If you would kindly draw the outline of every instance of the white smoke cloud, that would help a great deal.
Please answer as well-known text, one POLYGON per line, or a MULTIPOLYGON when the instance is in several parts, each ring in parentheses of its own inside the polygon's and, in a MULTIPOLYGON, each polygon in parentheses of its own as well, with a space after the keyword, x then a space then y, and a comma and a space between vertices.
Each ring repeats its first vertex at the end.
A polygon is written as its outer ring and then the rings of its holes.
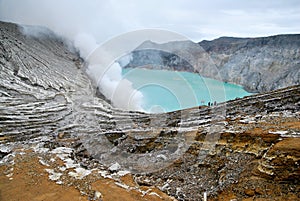
MULTIPOLYGON (((81 56, 89 63, 89 56, 102 43, 120 31, 122 27, 119 20, 112 17, 106 18, 111 15, 109 8, 110 4, 106 4, 101 1, 93 0, 83 2, 78 0, 62 0, 58 1, 48 0, 41 1, 29 0, 20 1, 14 0, 4 0, 0 2, 0 19, 6 21, 10 21, 22 24, 31 25, 45 26, 62 36, 73 42, 74 47, 79 50, 81 56), (108 24, 112 24, 115 26, 107 27, 108 24)), ((108 63, 101 65, 101 63, 94 63, 87 67, 87 72, 97 85, 103 94, 112 101, 113 105, 123 109, 138 110, 142 110, 141 104, 142 104, 143 95, 132 87, 132 84, 127 80, 122 80, 122 69, 119 63, 114 62, 111 66, 107 66, 108 63)), ((23 30, 25 34, 37 36, 44 33, 46 29, 24 26, 23 30)), ((112 56, 108 55, 109 53, 103 51, 104 55, 97 55, 97 57, 106 57, 110 59, 117 59, 112 56)))
POLYGON ((88 59, 87 58, 91 52, 92 51, 98 47, 97 43, 95 39, 92 35, 85 33, 80 33, 76 35, 74 39, 74 46, 79 50, 81 57, 83 57, 84 59, 88 59))
MULTIPOLYGON (((103 93, 105 97, 112 101, 113 105, 119 108, 130 110, 136 110, 143 111, 142 105, 143 103, 143 97, 142 93, 134 89, 131 82, 127 80, 122 78, 122 68, 118 62, 113 62, 113 64, 109 66, 107 63, 102 63, 100 58, 96 64, 90 64, 87 69, 87 73, 93 80, 97 85, 99 90, 103 93)), ((80 51, 80 55, 88 62, 92 62, 93 58, 89 58, 90 54, 99 47, 95 39, 90 34, 84 33, 80 33, 75 36, 74 41, 74 46, 80 51)), ((116 59, 111 55, 107 55, 107 52, 103 52, 96 55, 98 58, 105 57, 109 59, 108 62, 114 61, 116 59)), ((121 61, 122 65, 130 62, 131 56, 126 54, 121 61)))
POLYGON ((130 110, 136 110, 143 111, 142 105, 143 103, 143 97, 142 93, 136 90, 132 87, 132 83, 126 79, 122 79, 122 69, 119 63, 115 62, 107 69, 102 66, 98 64, 94 65, 89 65, 87 71, 89 75, 97 84, 100 90, 106 97, 112 101, 113 105, 120 108, 130 110))

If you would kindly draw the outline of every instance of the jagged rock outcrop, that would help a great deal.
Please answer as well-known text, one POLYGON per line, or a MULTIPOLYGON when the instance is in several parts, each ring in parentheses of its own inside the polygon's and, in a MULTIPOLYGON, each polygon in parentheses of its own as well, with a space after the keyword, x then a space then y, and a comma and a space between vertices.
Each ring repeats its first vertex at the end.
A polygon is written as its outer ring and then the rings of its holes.
POLYGON ((132 54, 132 61, 126 67, 136 68, 136 67, 184 71, 197 72, 204 76, 224 81, 242 85, 247 90, 251 92, 265 92, 293 85, 299 84, 300 76, 300 34, 293 35, 281 35, 258 38, 241 38, 223 37, 210 41, 203 40, 197 44, 190 41, 172 42, 164 44, 158 44, 148 41, 140 45, 132 54))
MULTIPOLYGON (((61 160, 67 163, 54 170, 66 180, 55 180, 59 185, 69 185, 67 179, 71 174, 81 178, 80 173, 91 172, 100 167, 113 175, 125 168, 131 171, 136 182, 134 186, 156 186, 163 191, 179 200, 202 200, 205 190, 211 200, 232 199, 299 199, 300 185, 299 165, 300 161, 299 151, 300 125, 300 84, 275 91, 234 100, 211 107, 199 107, 162 114, 150 114, 116 109, 104 100, 96 95, 95 89, 84 71, 84 67, 78 55, 66 48, 62 40, 56 37, 50 32, 39 37, 23 35, 18 25, 0 22, 0 166, 7 165, 7 171, 3 172, 8 178, 14 178, 7 161, 14 157, 14 153, 21 149, 31 149, 43 158, 42 164, 53 166, 57 165, 48 155, 58 154, 61 160), (69 168, 68 174, 62 172, 69 168)), ((69 181, 82 186, 78 188, 89 195, 91 187, 86 185, 92 182, 79 182, 73 178, 69 181)), ((199 54, 187 55, 186 60, 199 54)), ((127 188, 121 181, 117 185, 127 188)))

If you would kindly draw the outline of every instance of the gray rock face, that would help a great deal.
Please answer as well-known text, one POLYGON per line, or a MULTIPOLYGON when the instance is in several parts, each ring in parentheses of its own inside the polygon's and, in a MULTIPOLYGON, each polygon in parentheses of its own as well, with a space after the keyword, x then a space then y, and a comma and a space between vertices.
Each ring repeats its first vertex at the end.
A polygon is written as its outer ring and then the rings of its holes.
POLYGON ((91 133, 89 134, 126 127, 122 122, 116 123, 114 116, 121 116, 126 119, 129 116, 135 116, 135 112, 122 111, 115 109, 103 99, 98 97, 94 87, 85 72, 83 63, 80 57, 75 53, 70 51, 66 46, 63 41, 56 36, 49 30, 45 30, 42 35, 34 36, 26 36, 21 32, 22 28, 14 24, 0 22, 0 106, 1 110, 0 117, 0 127, 1 135, 6 135, 15 140, 28 139, 44 135, 57 135, 64 132, 70 136, 91 133))
POLYGON ((145 42, 133 52, 133 59, 126 67, 144 67, 157 69, 159 65, 159 69, 198 72, 204 76, 220 80, 234 83, 242 85, 247 90, 251 92, 263 92, 299 84, 300 82, 300 34, 295 35, 282 35, 259 38, 238 38, 224 37, 211 41, 202 41, 197 44, 190 41, 176 42, 170 42, 166 44, 157 44, 150 42, 145 42), (179 54, 181 52, 185 52, 185 55, 179 54))
MULTIPOLYGON (((281 146, 274 146, 282 137, 295 143, 295 149, 299 150, 298 142, 299 132, 300 85, 263 94, 259 94, 219 104, 212 107, 199 107, 162 114, 147 114, 139 112, 118 110, 96 95, 95 89, 84 71, 83 65, 77 54, 68 50, 60 39, 53 37, 52 33, 37 37, 31 37, 21 34, 18 25, 0 22, 0 162, 15 146, 19 149, 32 146, 32 141, 50 150, 56 147, 71 147, 75 150, 72 155, 83 167, 92 169, 95 160, 114 171, 124 168, 131 171, 140 185, 154 185, 180 200, 202 200, 201 192, 207 191, 210 197, 215 198, 221 192, 233 188, 243 175, 248 179, 255 169, 259 173, 250 178, 265 177, 253 183, 255 187, 260 181, 263 189, 277 179, 276 189, 285 189, 279 195, 299 192, 299 183, 292 184, 292 181, 299 181, 299 155, 297 150, 287 157, 290 161, 271 161, 277 149, 286 155, 288 149, 281 150, 281 146), (285 168, 288 173, 280 174, 285 168), (260 126, 264 129, 256 131, 260 126), (297 185, 294 189, 290 185, 297 185), (273 147, 277 148, 268 152, 273 147)), ((177 48, 176 54, 182 56, 187 61, 196 61, 195 58, 202 59, 207 66, 212 65, 209 60, 205 60, 207 53, 198 50, 192 54, 177 48)), ((252 183, 241 183, 239 189, 248 188, 252 183)), ((245 198, 244 193, 237 191, 239 198, 245 198)), ((170 47, 174 46, 181 47, 179 43, 169 43, 170 47)), ((190 42, 182 42, 185 46, 196 45, 190 42)), ((213 70, 203 68, 203 72, 213 72, 213 70)), ((271 198, 275 198, 277 194, 270 195, 263 193, 271 198)), ((255 79, 260 75, 253 74, 251 79, 255 79)))
POLYGON ((67 122, 71 123, 71 114, 73 101, 69 98, 75 93, 75 89, 88 86, 89 81, 80 71, 76 65, 79 61, 77 55, 68 51, 63 46, 62 41, 48 36, 37 38, 24 36, 16 25, 1 22, 0 27, 0 50, 0 66, 1 70, 0 77, 0 88, 1 116, 1 120, 0 128, 3 134, 14 136, 19 139, 38 136, 42 133, 48 134, 57 130, 57 126, 62 127, 67 125, 67 122), (78 75, 79 83, 74 79, 70 79, 70 74, 78 75), (65 122, 61 124, 63 118, 65 122))

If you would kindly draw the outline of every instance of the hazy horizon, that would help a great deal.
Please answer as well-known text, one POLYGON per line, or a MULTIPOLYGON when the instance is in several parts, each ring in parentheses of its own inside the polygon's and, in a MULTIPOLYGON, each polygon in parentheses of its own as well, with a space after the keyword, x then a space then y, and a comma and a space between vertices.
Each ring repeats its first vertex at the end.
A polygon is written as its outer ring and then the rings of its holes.
POLYGON ((285 1, 281 0, 251 1, 237 1, 231 0, 227 1, 217 0, 208 1, 189 0, 157 1, 132 0, 120 1, 112 0, 108 1, 98 0, 92 0, 85 2, 78 0, 71 0, 54 1, 46 0, 42 1, 32 0, 0 0, 0 20, 31 25, 42 25, 47 27, 54 31, 64 35, 73 35, 76 33, 84 32, 92 35, 100 43, 127 32, 143 29, 162 29, 178 33, 195 42, 215 39, 223 36, 234 37, 259 37, 283 34, 293 34, 300 33, 300 1, 294 0, 285 1))

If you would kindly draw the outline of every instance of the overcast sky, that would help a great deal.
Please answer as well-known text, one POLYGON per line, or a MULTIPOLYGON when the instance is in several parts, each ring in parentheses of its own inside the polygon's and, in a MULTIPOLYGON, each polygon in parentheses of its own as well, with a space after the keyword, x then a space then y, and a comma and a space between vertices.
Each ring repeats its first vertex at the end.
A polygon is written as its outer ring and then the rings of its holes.
POLYGON ((213 39, 222 36, 251 37, 290 33, 300 33, 300 0, 202 0, 92 0, 13 0, 0 0, 0 20, 29 24, 37 24, 47 26, 51 29, 58 32, 76 32, 83 31, 94 34, 99 42, 106 40, 120 34, 130 31, 147 28, 153 28, 164 29, 176 32, 185 36, 194 41, 199 41, 205 39, 213 39))

